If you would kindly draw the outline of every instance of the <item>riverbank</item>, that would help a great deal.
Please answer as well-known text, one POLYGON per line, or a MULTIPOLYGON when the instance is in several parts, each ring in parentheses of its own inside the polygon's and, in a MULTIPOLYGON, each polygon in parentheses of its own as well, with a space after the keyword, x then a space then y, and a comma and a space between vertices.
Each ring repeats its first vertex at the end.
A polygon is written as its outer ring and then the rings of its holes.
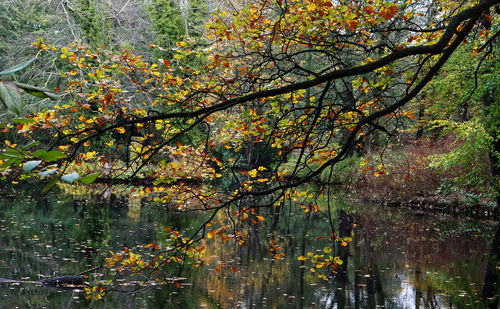
POLYGON ((369 151, 363 156, 353 155, 334 167, 332 173, 328 170, 322 174, 319 180, 323 183, 340 183, 352 192, 355 199, 359 201, 366 201, 390 206, 407 207, 419 210, 442 210, 448 213, 456 213, 479 218, 494 218, 498 220, 498 211, 494 211, 496 205, 487 180, 489 176, 488 163, 486 155, 467 166, 451 166, 446 169, 434 166, 433 162, 440 156, 447 153, 453 148, 452 138, 434 141, 424 140, 411 140, 398 144, 390 144, 383 148, 376 151, 369 151), (325 175, 333 175, 330 179, 325 175))

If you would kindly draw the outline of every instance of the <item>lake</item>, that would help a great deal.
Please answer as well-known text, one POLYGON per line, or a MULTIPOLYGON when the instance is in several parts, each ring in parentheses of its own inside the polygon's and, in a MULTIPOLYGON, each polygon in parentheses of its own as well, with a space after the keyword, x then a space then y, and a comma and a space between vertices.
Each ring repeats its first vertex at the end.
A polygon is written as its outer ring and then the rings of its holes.
MULTIPOLYGON (((206 265, 196 268, 190 263, 186 264, 178 285, 150 285, 134 293, 127 293, 141 281, 136 278, 120 278, 103 300, 90 301, 82 289, 65 290, 24 282, 0 282, 0 308, 11 308, 233 308, 483 308, 487 305, 481 300, 496 223, 486 221, 477 221, 434 213, 420 213, 410 210, 350 202, 349 195, 341 194, 332 200, 329 220, 313 212, 306 213, 292 204, 283 205, 276 220, 266 225, 249 225, 246 230, 250 236, 245 247, 213 238, 204 241, 206 265), (317 276, 322 269, 313 267, 310 256, 334 254, 344 262, 333 272, 324 272, 325 280, 317 276), (337 237, 349 237, 353 240, 345 246, 327 239, 333 226, 337 237)), ((192 215, 187 217, 165 211, 161 206, 128 197, 127 192, 118 190, 104 195, 86 193, 86 187, 71 190, 58 188, 43 197, 33 186, 4 187, 0 192, 0 278, 24 281, 34 281, 49 277, 77 274, 100 265, 109 251, 117 252, 125 247, 140 250, 145 243, 160 242, 165 238, 164 226, 193 227, 203 221, 204 217, 192 215)), ((97 270, 88 274, 88 281, 101 278, 97 270)), ((499 293, 493 285, 493 296, 499 293)), ((266 218, 272 214, 263 213, 266 218)))

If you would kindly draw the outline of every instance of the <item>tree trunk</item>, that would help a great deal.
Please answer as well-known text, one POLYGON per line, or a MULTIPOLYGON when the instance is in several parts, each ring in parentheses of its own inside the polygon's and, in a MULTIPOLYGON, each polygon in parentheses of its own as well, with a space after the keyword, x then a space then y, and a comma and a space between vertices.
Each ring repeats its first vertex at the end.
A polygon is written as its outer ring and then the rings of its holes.
POLYGON ((38 281, 41 283, 48 286, 59 287, 68 287, 68 285, 75 286, 81 286, 85 284, 83 275, 73 275, 71 276, 65 276, 48 278, 38 281))

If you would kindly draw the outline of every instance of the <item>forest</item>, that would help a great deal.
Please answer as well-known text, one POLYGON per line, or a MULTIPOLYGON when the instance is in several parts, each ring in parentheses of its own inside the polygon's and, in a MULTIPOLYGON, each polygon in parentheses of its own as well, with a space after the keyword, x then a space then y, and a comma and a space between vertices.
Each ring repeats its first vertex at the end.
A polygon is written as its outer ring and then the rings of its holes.
POLYGON ((498 308, 500 297, 500 69, 498 38, 500 31, 500 0, 222 0, 3 0, 0 5, 0 228, 7 233, 0 237, 0 294, 5 296, 2 306, 80 307, 113 308, 128 304, 134 307, 251 308, 406 308, 498 308), (19 289, 20 298, 6 297, 11 289, 19 289))

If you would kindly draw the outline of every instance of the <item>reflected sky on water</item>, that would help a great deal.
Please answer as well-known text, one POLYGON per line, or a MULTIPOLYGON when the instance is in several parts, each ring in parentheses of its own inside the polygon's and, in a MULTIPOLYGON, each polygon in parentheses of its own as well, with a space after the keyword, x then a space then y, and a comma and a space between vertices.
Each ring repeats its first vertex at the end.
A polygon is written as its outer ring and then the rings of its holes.
MULTIPOLYGON (((244 248, 230 242, 212 239, 205 241, 207 265, 198 269, 186 264, 182 287, 167 286, 155 287, 136 295, 112 292, 103 301, 93 302, 86 299, 82 291, 63 291, 33 284, 17 283, 0 283, 0 307, 5 308, 21 307, 45 308, 117 308, 375 308, 485 308, 481 298, 495 226, 488 222, 477 222, 436 214, 426 214, 372 205, 357 205, 349 203, 344 199, 334 203, 331 213, 336 235, 352 237, 352 241, 346 248, 325 238, 331 231, 329 222, 317 214, 305 215, 300 207, 285 205, 272 213, 260 213, 264 216, 278 218, 273 225, 248 226, 247 231, 251 237, 244 248), (344 262, 336 272, 324 271, 330 279, 326 282, 311 271, 312 265, 296 258, 309 252, 320 253, 328 245, 344 262), (285 258, 277 259, 269 246, 274 240, 285 258), (215 271, 223 263, 222 271, 215 271)), ((204 219, 192 216, 188 219, 166 213, 138 199, 131 199, 125 195, 108 194, 105 199, 83 195, 67 195, 60 191, 53 192, 45 197, 28 193, 30 188, 5 188, 0 195, 0 278, 20 280, 37 280, 52 276, 72 275, 99 265, 109 250, 118 251, 125 247, 135 248, 154 241, 161 242, 164 236, 163 227, 177 225, 186 228, 198 224, 204 219)))

